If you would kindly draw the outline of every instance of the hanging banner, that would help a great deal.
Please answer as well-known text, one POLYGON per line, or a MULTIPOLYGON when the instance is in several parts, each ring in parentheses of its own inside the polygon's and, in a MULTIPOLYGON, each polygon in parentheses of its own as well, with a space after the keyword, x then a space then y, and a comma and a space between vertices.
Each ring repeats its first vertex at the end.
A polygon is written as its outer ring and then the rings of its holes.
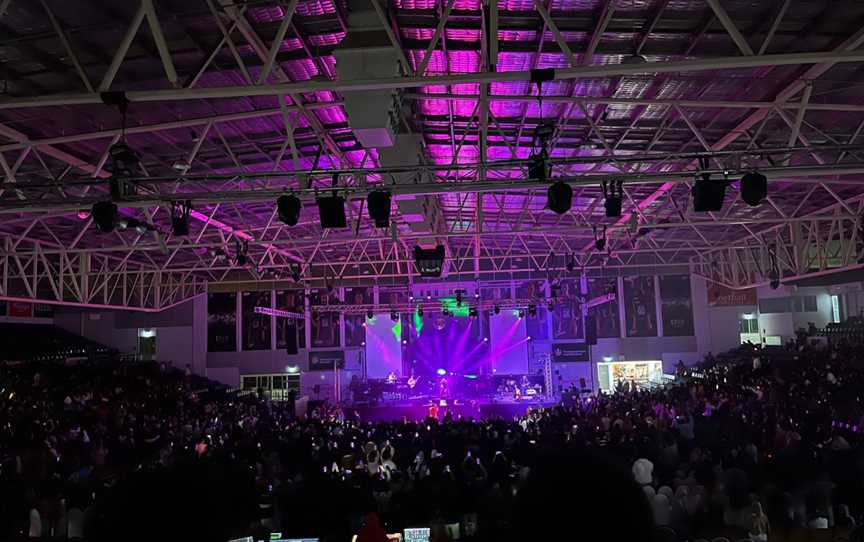
POLYGON ((654 276, 637 276, 623 278, 626 333, 628 337, 657 337, 656 306, 656 299, 654 287, 654 276))
MULTIPOLYGON (((290 331, 297 334, 296 342, 298 349, 302 349, 306 347, 306 318, 291 319, 285 318, 276 318, 276 345, 277 349, 285 349, 288 343, 285 335, 290 331)), ((303 290, 281 290, 276 292, 275 308, 279 310, 296 313, 305 314, 305 299, 303 290)))
POLYGON ((606 302, 593 306, 588 309, 589 314, 594 316, 594 325, 596 325, 596 337, 601 338, 620 338, 619 295, 616 277, 588 278, 588 299, 595 299, 606 298, 606 302))
POLYGON ((242 347, 244 351, 267 350, 271 349, 271 325, 273 317, 268 315, 255 312, 256 307, 271 308, 271 290, 265 291, 241 292, 241 313, 242 347))
POLYGON ((517 286, 516 292, 516 296, 519 301, 526 303, 526 309, 533 306, 534 310, 526 310, 526 334, 534 340, 544 340, 549 339, 547 301, 545 284, 543 280, 528 280, 517 286))
POLYGON ((753 306, 758 305, 756 288, 751 288, 740 290, 736 290, 714 283, 709 282, 707 289, 707 302, 710 307, 753 306))
POLYGON ((693 336, 695 332, 691 296, 691 285, 689 275, 662 275, 658 277, 660 290, 663 331, 664 336, 693 336))
POLYGON ((339 347, 341 340, 339 323, 340 319, 339 308, 341 303, 336 289, 327 290, 321 289, 310 292, 310 313, 312 337, 311 338, 311 347, 339 347))
POLYGON ((237 350, 236 337, 236 307, 237 299, 235 293, 214 293, 207 296, 208 321, 208 352, 233 352, 237 350))
POLYGON ((581 292, 579 280, 562 280, 556 289, 557 293, 553 298, 552 324, 553 328, 552 339, 584 339, 582 305, 579 300, 581 292))

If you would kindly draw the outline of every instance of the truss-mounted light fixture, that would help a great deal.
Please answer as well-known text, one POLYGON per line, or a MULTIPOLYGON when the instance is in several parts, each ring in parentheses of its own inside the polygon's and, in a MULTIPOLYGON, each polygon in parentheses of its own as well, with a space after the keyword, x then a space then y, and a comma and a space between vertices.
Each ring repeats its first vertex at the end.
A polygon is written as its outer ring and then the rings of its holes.
POLYGON ((568 212, 572 205, 572 199, 573 191, 571 186, 560 180, 553 183, 547 190, 547 204, 550 210, 557 214, 562 215, 568 212))
POLYGON ((618 180, 602 181, 602 188, 605 200, 604 205, 606 217, 613 218, 617 218, 621 216, 622 212, 623 190, 623 181, 618 180))
POLYGON ((607 245, 607 229, 605 224, 602 229, 602 233, 598 234, 598 230, 596 226, 593 227, 595 249, 599 252, 603 252, 607 245))
POLYGON ((91 211, 91 216, 98 230, 103 233, 108 233, 113 232, 117 224, 118 210, 117 205, 109 201, 102 201, 94 204, 91 211))
POLYGON ((418 246, 414 246, 414 258, 417 269, 421 276, 426 277, 435 278, 440 277, 443 271, 443 267, 445 256, 445 250, 443 245, 438 245, 433 249, 424 249, 418 246))
POLYGON ((762 201, 767 197, 768 191, 768 185, 766 176, 756 171, 752 171, 744 174, 740 182, 740 191, 742 200, 746 202, 749 206, 754 207, 761 205, 762 201))
POLYGON ((171 209, 172 235, 181 237, 189 235, 189 221, 192 208, 191 201, 187 200, 184 202, 174 202, 171 209))
POLYGON ((245 266, 249 263, 248 252, 248 241, 237 241, 235 245, 235 261, 236 265, 241 267, 245 266))
POLYGON ((390 192, 381 190, 375 190, 368 194, 367 199, 368 213, 377 228, 387 228, 390 226, 391 200, 392 196, 390 192))
POLYGON ((287 225, 292 227, 298 225, 302 205, 300 199, 296 196, 292 194, 279 196, 276 201, 278 217, 280 221, 287 225))

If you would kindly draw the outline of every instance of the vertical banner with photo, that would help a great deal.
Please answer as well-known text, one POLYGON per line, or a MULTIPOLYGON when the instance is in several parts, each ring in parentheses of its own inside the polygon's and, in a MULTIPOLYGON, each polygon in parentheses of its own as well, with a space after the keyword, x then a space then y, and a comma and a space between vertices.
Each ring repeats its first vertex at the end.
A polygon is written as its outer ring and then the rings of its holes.
MULTIPOLYGON (((365 345, 366 337, 366 328, 364 325, 366 318, 365 311, 358 311, 344 314, 345 338, 345 347, 360 347, 365 345)), ((345 305, 350 307, 369 306, 373 305, 372 294, 372 289, 368 287, 347 287, 344 289, 345 297, 345 305)))
POLYGON ((579 280, 563 280, 557 285, 556 294, 552 299, 553 303, 552 334, 554 339, 583 339, 584 335, 581 298, 581 289, 579 280))
POLYGON ((624 277, 623 282, 625 314, 625 331, 627 337, 657 337, 656 306, 654 283, 654 276, 636 276, 634 277, 624 277))
POLYGON ((207 306, 208 312, 208 352, 233 352, 237 350, 236 337, 236 308, 237 298, 235 293, 213 293, 208 295, 208 302, 207 306))
POLYGON ((588 279, 588 302, 599 303, 587 310, 588 314, 594 316, 594 325, 596 325, 596 337, 601 338, 620 338, 619 295, 617 283, 617 277, 595 277, 588 279))
POLYGON ((330 291, 323 289, 311 291, 310 298, 311 326, 311 346, 315 348, 340 346, 340 328, 339 324, 340 316, 339 309, 341 303, 338 296, 338 290, 334 289, 330 291))
POLYGON ((524 282, 516 288, 516 296, 520 303, 524 302, 527 306, 535 306, 535 312, 533 316, 530 311, 526 311, 526 335, 535 340, 544 340, 549 338, 547 322, 548 318, 545 284, 543 280, 530 280, 524 282))
POLYGON ((242 292, 241 297, 242 350, 246 351, 271 349, 271 316, 254 312, 256 307, 271 308, 271 290, 263 291, 242 292))
POLYGON ((289 333, 296 333, 297 337, 296 341, 298 349, 302 349, 306 348, 306 342, 305 295, 304 290, 281 290, 276 292, 275 308, 279 310, 304 314, 303 318, 299 319, 276 317, 276 345, 277 349, 285 349, 288 343, 286 338, 289 333))
POLYGON ((664 336, 693 336, 695 332, 691 296, 691 287, 689 275, 664 275, 658 277, 661 301, 661 310, 664 336))

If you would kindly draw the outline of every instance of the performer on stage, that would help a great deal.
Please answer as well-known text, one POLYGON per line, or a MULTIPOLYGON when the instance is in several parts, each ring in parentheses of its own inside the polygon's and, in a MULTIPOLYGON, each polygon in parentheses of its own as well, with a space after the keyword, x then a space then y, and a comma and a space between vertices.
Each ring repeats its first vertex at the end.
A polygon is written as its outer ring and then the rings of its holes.
POLYGON ((437 419, 438 415, 438 408, 437 404, 433 402, 429 408, 428 411, 428 417, 437 419))
POLYGON ((439 396, 442 398, 449 398, 450 393, 448 383, 446 377, 442 377, 439 383, 439 396))
POLYGON ((386 379, 386 383, 389 384, 396 384, 397 380, 397 377, 394 371, 392 371, 387 375, 386 379))

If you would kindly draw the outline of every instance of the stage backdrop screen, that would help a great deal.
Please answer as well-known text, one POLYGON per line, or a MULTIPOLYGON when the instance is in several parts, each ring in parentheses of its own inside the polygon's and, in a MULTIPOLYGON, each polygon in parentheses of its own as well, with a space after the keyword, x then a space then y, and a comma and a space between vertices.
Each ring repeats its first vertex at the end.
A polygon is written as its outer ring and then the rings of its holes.
POLYGON ((528 344, 526 336, 526 318, 518 318, 518 311, 510 310, 503 310, 499 315, 489 315, 489 324, 491 343, 489 358, 492 369, 499 375, 514 374, 528 374, 528 344))
POLYGON ((389 314, 377 314, 371 319, 366 319, 366 345, 365 349, 366 355, 367 377, 373 379, 386 378, 391 371, 401 378, 402 374, 402 318, 397 322, 393 322, 389 314))
POLYGON ((411 317, 410 330, 406 352, 409 367, 413 367, 416 376, 433 376, 440 370, 456 375, 477 374, 483 360, 488 359, 489 344, 483 340, 480 331, 480 318, 468 316, 467 303, 459 307, 453 307, 451 317, 440 312, 425 312, 421 319, 415 312, 411 317))

